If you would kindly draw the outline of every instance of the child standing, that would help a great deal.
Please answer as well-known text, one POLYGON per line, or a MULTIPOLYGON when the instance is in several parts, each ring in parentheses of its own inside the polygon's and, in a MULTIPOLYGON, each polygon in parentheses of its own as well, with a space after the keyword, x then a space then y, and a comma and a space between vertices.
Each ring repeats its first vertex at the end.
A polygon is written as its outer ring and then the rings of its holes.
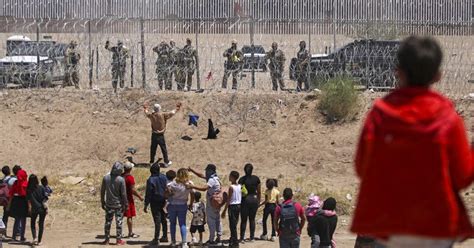
POLYGON ((237 237, 237 225, 241 208, 242 192, 241 185, 237 183, 237 181, 240 175, 237 171, 232 171, 229 176, 229 179, 231 183, 231 187, 229 187, 228 200, 222 213, 221 217, 225 219, 226 212, 229 208, 229 218, 230 230, 231 234, 229 247, 239 247, 239 241, 237 237))
POLYGON ((431 89, 432 85, 441 79, 442 49, 433 38, 412 36, 404 40, 400 46, 397 56, 397 73, 400 87, 376 102, 367 117, 362 131, 356 156, 355 168, 360 181, 360 189, 351 231, 377 238, 379 242, 390 247, 451 247, 455 241, 471 235, 473 229, 464 205, 460 197, 461 190, 467 187, 474 181, 474 166, 472 162, 472 156, 462 118, 458 115, 452 102, 442 95, 431 89))
POLYGON ((201 200, 201 193, 195 190, 194 195, 194 202, 192 206, 191 212, 193 215, 190 230, 191 235, 192 239, 192 244, 196 244, 197 242, 195 236, 194 236, 197 230, 199 233, 199 243, 201 246, 202 242, 203 234, 205 230, 205 226, 204 228, 206 217, 205 210, 205 206, 203 202, 201 200))
MULTIPOLYGON (((162 236, 159 241, 161 242, 159 243, 165 243, 169 242, 167 234, 168 234, 168 223, 167 219, 169 218, 168 215, 167 206, 168 208, 168 200, 166 200, 166 202, 164 206, 161 210, 160 212, 161 216, 162 234, 162 236)), ((176 171, 172 170, 168 170, 165 174, 167 179, 167 185, 174 181, 177 175, 176 176, 176 171)))
POLYGON ((260 237, 261 240, 268 240, 267 231, 267 220, 269 216, 271 218, 272 228, 272 232, 271 241, 275 241, 276 237, 276 232, 274 226, 274 214, 277 206, 280 193, 278 189, 276 187, 276 181, 273 179, 267 179, 266 184, 267 189, 265 192, 265 200, 264 202, 260 204, 260 206, 264 206, 263 221, 263 232, 261 236, 260 237))

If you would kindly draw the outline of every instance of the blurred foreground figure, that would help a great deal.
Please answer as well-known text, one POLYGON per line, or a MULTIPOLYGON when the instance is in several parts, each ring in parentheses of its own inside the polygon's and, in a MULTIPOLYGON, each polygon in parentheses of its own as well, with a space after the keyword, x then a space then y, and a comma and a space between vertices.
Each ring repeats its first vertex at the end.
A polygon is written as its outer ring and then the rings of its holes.
POLYGON ((280 90, 285 90, 285 85, 283 79, 284 66, 286 59, 284 54, 282 50, 278 49, 278 44, 275 42, 273 42, 271 51, 267 52, 265 58, 267 61, 270 60, 269 65, 270 72, 272 83, 272 88, 274 91, 278 91, 278 86, 280 86, 280 90))
POLYGON ((66 56, 66 65, 65 82, 63 83, 63 87, 68 86, 74 85, 76 89, 80 89, 79 82, 78 65, 81 58, 80 54, 78 53, 76 49, 77 45, 77 41, 71 41, 66 51, 65 58, 66 56), (72 83, 71 85, 71 81, 72 79, 72 83))
POLYGON ((228 78, 232 73, 232 89, 237 89, 237 77, 239 73, 242 69, 243 58, 243 54, 237 47, 237 43, 234 39, 231 44, 231 47, 225 51, 223 55, 227 60, 225 64, 223 81, 222 84, 222 88, 227 89, 227 84, 228 78))
POLYGON ((358 147, 355 165, 357 174, 361 181, 358 200, 351 230, 356 233, 375 238, 381 247, 452 247, 454 242, 472 236, 473 229, 460 195, 461 190, 467 187, 473 182, 474 172, 471 149, 469 145, 462 118, 458 115, 452 101, 431 89, 432 85, 441 79, 442 49, 434 39, 427 37, 410 37, 402 42, 397 55, 397 72, 400 87, 383 98, 376 101, 365 122, 358 147))
POLYGON ((123 46, 123 42, 122 41, 118 41, 117 46, 110 47, 110 42, 106 40, 105 49, 109 50, 113 54, 112 59, 112 85, 114 89, 114 92, 117 92, 117 87, 118 81, 120 84, 120 88, 124 88, 124 80, 126 69, 126 60, 128 59, 129 53, 128 49, 127 48, 123 46))

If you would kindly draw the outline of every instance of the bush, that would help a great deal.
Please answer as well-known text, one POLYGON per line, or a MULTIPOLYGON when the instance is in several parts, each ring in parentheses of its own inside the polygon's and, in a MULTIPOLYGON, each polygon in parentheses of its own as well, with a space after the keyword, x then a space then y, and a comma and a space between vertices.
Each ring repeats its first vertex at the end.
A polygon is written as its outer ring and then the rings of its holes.
POLYGON ((358 105, 358 93, 355 87, 355 83, 353 78, 346 76, 339 76, 334 78, 329 79, 327 83, 323 85, 322 89, 322 96, 318 108, 326 117, 328 122, 331 123, 339 121, 347 120, 355 116, 355 111, 358 105))

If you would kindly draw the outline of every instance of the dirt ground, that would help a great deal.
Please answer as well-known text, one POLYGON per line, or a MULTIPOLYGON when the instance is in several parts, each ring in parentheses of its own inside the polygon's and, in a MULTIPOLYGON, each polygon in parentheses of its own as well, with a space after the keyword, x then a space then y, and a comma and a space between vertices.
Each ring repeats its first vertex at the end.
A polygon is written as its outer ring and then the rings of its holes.
MULTIPOLYGON (((352 161, 361 122, 372 101, 382 94, 366 92, 361 94, 359 112, 352 122, 328 125, 316 109, 318 94, 272 93, 260 91, 219 92, 210 90, 203 93, 144 92, 138 89, 126 89, 115 96, 110 89, 92 90, 54 89, 0 91, 0 163, 9 165, 20 164, 30 173, 48 176, 54 191, 46 224, 44 247, 94 247, 102 240, 104 215, 100 208, 99 191, 101 177, 108 172, 113 162, 125 159, 129 147, 137 148, 137 153, 132 157, 138 166, 133 172, 136 178, 138 190, 143 194, 145 183, 149 174, 148 169, 139 165, 149 160, 150 126, 140 107, 146 101, 152 103, 159 102, 166 110, 171 110, 178 101, 183 103, 183 110, 169 121, 166 137, 173 169, 190 166, 202 170, 207 163, 216 163, 220 176, 228 183, 226 175, 233 169, 242 173, 244 164, 250 162, 254 164, 256 173, 263 181, 269 178, 279 178, 279 188, 292 187, 295 192, 295 198, 306 203, 306 197, 313 192, 323 197, 334 196, 337 200, 340 219, 336 235, 338 247, 353 247, 355 238, 348 230, 358 185, 353 169, 352 161), (205 140, 209 117, 221 131, 217 140, 205 140), (76 185, 63 184, 59 181, 69 176, 83 177, 84 181, 76 185), (194 113, 200 116, 198 127, 188 126, 188 113, 194 113)), ((138 215, 135 221, 135 232, 142 235, 138 240, 127 240, 129 247, 139 247, 144 245, 152 238, 153 228, 150 214, 144 214, 142 202, 136 202, 138 215)), ((470 188, 466 193, 465 200, 472 214, 474 212, 474 189, 470 188)), ((278 247, 277 243, 257 241, 242 247, 278 247)), ((458 104, 461 113, 467 113, 469 104, 459 99, 458 104)), ((302 247, 309 247, 309 239, 303 234, 302 247)), ((459 247, 473 247, 474 242, 470 241, 459 247)), ((224 237, 228 237, 227 224, 224 220, 224 237)), ((203 181, 193 177, 195 184, 202 185, 203 181)), ((261 234, 261 225, 259 220, 256 235, 261 234)), ((27 238, 31 240, 28 221, 27 238)), ((8 243, 5 247, 17 247, 8 243)), ((261 220, 261 210, 257 218, 261 220)))

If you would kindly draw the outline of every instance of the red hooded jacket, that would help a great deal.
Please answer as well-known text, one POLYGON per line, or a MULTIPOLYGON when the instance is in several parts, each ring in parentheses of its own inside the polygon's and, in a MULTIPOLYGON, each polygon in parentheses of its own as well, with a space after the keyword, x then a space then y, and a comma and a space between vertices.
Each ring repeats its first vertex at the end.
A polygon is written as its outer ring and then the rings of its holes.
POLYGON ((9 191, 10 195, 10 197, 17 196, 26 197, 27 193, 27 188, 28 184, 27 175, 26 171, 25 171, 21 169, 17 173, 17 179, 12 186, 11 190, 9 191))
POLYGON ((366 120, 360 139, 355 164, 357 174, 361 181, 359 195, 351 230, 356 233, 381 238, 385 238, 394 235, 409 235, 439 238, 454 238, 472 236, 473 229, 464 205, 459 195, 460 190, 467 187, 473 182, 474 170, 472 151, 469 146, 463 122, 450 101, 441 95, 427 88, 408 87, 396 90, 383 99, 376 101, 366 120))

